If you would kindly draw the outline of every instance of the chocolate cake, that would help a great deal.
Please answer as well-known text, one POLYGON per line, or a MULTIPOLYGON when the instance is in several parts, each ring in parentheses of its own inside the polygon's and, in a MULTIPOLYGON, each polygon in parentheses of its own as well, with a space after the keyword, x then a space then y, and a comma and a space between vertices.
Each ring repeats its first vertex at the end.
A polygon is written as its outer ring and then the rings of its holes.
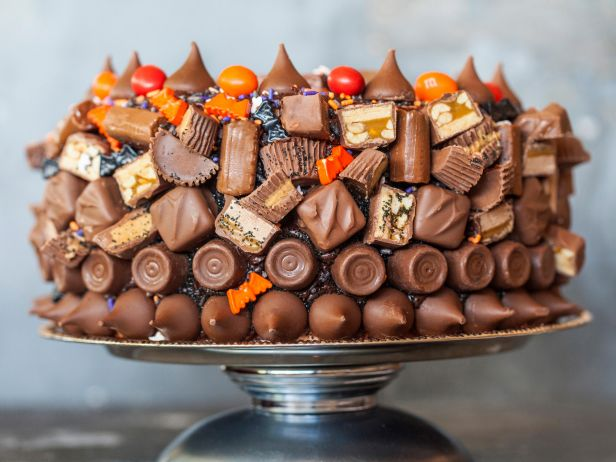
POLYGON ((37 298, 31 311, 69 334, 151 341, 250 342, 319 342, 470 334, 551 324, 580 311, 559 294, 560 286, 579 273, 584 262, 584 239, 570 230, 569 196, 573 193, 572 168, 590 157, 574 134, 566 110, 555 102, 542 109, 524 108, 498 65, 491 82, 482 82, 470 57, 456 79, 439 72, 423 73, 412 86, 399 68, 393 49, 388 52, 381 68, 366 82, 361 72, 346 65, 301 75, 281 44, 271 70, 261 78, 245 66, 229 66, 214 80, 205 66, 197 45, 193 43, 186 61, 170 76, 154 65, 142 65, 136 52, 119 76, 107 61, 83 100, 77 103, 43 141, 27 146, 27 160, 48 181, 41 203, 33 207, 35 223, 29 237, 37 256, 43 278, 55 284, 53 295, 37 298))

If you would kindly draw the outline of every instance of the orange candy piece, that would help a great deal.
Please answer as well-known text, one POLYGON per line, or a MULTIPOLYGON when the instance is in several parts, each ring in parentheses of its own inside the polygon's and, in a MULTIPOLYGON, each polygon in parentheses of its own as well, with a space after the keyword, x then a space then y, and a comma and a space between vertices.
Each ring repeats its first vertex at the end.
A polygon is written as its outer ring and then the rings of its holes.
POLYGON ((212 116, 236 118, 247 118, 250 111, 250 99, 237 100, 229 97, 222 93, 219 93, 204 104, 204 111, 208 114, 212 116))
POLYGON ((353 159, 352 155, 345 149, 341 146, 336 146, 332 148, 331 155, 323 159, 317 160, 317 168, 320 184, 325 185, 332 183, 343 170, 350 164, 353 159))
POLYGON ((458 90, 458 86, 455 80, 446 74, 438 72, 426 72, 417 77, 415 85, 415 92, 416 96, 419 100, 429 102, 440 98, 447 93, 453 93, 458 90))
POLYGON ((234 97, 238 97, 241 95, 248 95, 257 89, 258 85, 258 79, 254 72, 244 66, 234 65, 226 68, 221 72, 217 80, 218 85, 223 89, 226 94, 234 97))
POLYGON ((106 138, 109 143, 112 150, 117 151, 121 148, 121 143, 117 139, 110 137, 104 129, 103 122, 111 106, 102 105, 104 106, 98 106, 90 110, 86 115, 87 119, 94 125, 96 126, 100 133, 102 135, 106 138))
POLYGON ((106 98, 110 94, 111 90, 115 85, 117 81, 117 76, 113 72, 109 71, 101 71, 95 78, 92 84, 91 91, 92 89, 92 94, 101 99, 106 98))
POLYGON ((156 107, 159 111, 171 123, 176 126, 180 124, 185 113, 188 108, 188 104, 184 101, 174 96, 174 91, 171 89, 166 87, 162 89, 148 94, 148 98, 151 104, 156 107))
POLYGON ((230 309, 233 314, 238 314, 241 310, 245 308, 248 303, 256 301, 256 296, 267 291, 268 289, 272 288, 272 283, 262 276, 254 272, 250 272, 247 281, 243 283, 236 289, 229 289, 227 293, 230 309))

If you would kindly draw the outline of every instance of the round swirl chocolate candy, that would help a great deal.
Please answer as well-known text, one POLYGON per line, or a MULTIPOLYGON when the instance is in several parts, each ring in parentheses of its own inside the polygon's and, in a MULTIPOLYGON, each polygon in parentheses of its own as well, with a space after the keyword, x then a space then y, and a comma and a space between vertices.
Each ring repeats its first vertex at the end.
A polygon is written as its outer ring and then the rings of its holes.
POLYGON ((524 285, 529 278, 531 270, 531 264, 529 254, 527 248, 523 245, 515 241, 507 240, 499 243, 492 247, 491 250, 495 263, 495 274, 491 284, 498 289, 511 289, 518 288, 524 285))
POLYGON ((51 269, 54 283, 58 291, 65 293, 70 292, 78 294, 85 292, 86 290, 80 268, 70 268, 58 261, 53 261, 51 269))
POLYGON ((151 324, 154 327, 169 341, 187 341, 194 340, 199 336, 201 327, 199 310, 196 304, 189 296, 182 294, 173 294, 162 299, 156 309, 155 317, 151 324))
POLYGON ((428 294, 436 291, 442 287, 447 277, 447 261, 441 252, 431 246, 420 244, 401 250, 395 251, 393 255, 389 258, 387 268, 387 274, 393 285, 404 291, 411 292, 417 294, 428 294))
POLYGON ((253 310, 253 325, 258 335, 263 339, 274 342, 290 342, 296 340, 305 330, 307 325, 308 317, 306 308, 299 297, 289 292, 277 291, 274 290, 266 293, 259 298, 253 310))
POLYGON ((250 332, 251 322, 250 314, 249 310, 243 310, 237 315, 232 313, 230 309, 228 300, 226 296, 211 296, 205 303, 202 308, 201 317, 201 325, 206 336, 213 341, 219 343, 241 342, 250 332))
POLYGON ((102 294, 117 294, 130 282, 131 276, 131 265, 129 261, 116 258, 99 249, 93 249, 82 265, 81 270, 81 274, 85 285, 90 291, 102 294))
POLYGON ((265 270, 270 281, 275 285, 281 288, 291 290, 297 290, 305 288, 312 283, 317 274, 318 268, 317 262, 310 247, 299 239, 288 238, 277 242, 269 251, 265 260, 265 270))
POLYGON ((166 294, 175 292, 181 285, 184 281, 188 272, 188 260, 184 255, 174 253, 167 249, 164 244, 159 244, 140 250, 133 259, 131 267, 134 280, 137 286, 147 292, 154 293, 166 294))
POLYGON ((415 316, 413 305, 406 294, 398 290, 391 288, 384 288, 380 290, 366 302, 363 312, 363 321, 364 327, 369 336, 376 338, 400 338, 408 335, 413 325, 415 316))
POLYGON ((103 325, 112 329, 117 332, 117 336, 121 338, 134 339, 148 339, 155 331, 151 324, 155 316, 156 307, 154 302, 147 296, 145 292, 138 288, 133 288, 121 294, 117 299, 113 308, 102 321, 103 325))
POLYGON ((343 295, 335 294, 327 294, 319 297, 312 303, 309 313, 309 323, 310 329, 314 335, 324 340, 334 340, 353 337, 358 331, 360 327, 362 315, 359 305, 351 298, 343 295))
POLYGON ((199 284, 205 288, 215 290, 225 290, 237 285, 245 278, 246 272, 246 259, 241 255, 230 245, 220 239, 213 239, 199 249, 196 253, 193 259, 192 265, 194 277, 199 284))
POLYGON ((335 282, 341 289, 350 294, 358 296, 367 296, 377 291, 385 281, 386 277, 386 271, 384 262, 378 251, 372 247, 362 244, 356 244, 343 249, 336 258, 332 266, 332 275, 335 282))
POLYGON ((465 243, 457 249, 443 252, 448 265, 447 285, 459 291, 473 291, 482 289, 488 286, 494 276, 495 268, 494 260, 490 251, 485 245, 479 244, 465 243))
POLYGON ((87 335, 100 336, 112 336, 114 331, 100 324, 109 311, 107 300, 104 296, 98 293, 90 291, 86 293, 77 306, 60 320, 59 324, 62 328, 71 327, 77 328, 87 335))
POLYGON ((458 333, 460 329, 465 323, 465 318, 462 311, 462 304, 457 294, 452 290, 448 288, 442 288, 437 292, 425 298, 421 303, 415 313, 416 319, 416 329, 418 334, 422 336, 429 336, 448 335, 458 333))
POLYGON ((554 253, 551 246, 544 244, 528 248, 531 264, 531 273, 527 284, 528 288, 536 290, 549 288, 552 284, 556 275, 556 266, 554 253))

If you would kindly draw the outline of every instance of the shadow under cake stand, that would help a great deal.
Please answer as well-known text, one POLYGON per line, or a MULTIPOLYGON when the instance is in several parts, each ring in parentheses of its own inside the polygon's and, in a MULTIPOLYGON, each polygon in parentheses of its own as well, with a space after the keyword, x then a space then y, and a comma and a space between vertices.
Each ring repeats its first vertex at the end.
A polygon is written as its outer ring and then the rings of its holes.
POLYGON ((386 341, 334 342, 279 344, 260 343, 216 344, 205 342, 181 343, 120 340, 105 338, 72 336, 60 332, 53 326, 42 326, 40 333, 45 338, 75 343, 104 345, 112 355, 133 360, 179 364, 223 365, 223 369, 240 388, 252 396, 252 408, 222 413, 199 422, 179 435, 161 454, 158 462, 253 461, 355 461, 416 461, 447 462, 472 460, 464 448, 432 424, 402 411, 377 406, 375 393, 394 379, 405 362, 460 358, 499 353, 520 348, 535 336, 574 328, 589 323, 593 316, 585 310, 580 315, 568 318, 556 324, 532 328, 471 335, 460 335, 435 338, 415 338, 386 341))

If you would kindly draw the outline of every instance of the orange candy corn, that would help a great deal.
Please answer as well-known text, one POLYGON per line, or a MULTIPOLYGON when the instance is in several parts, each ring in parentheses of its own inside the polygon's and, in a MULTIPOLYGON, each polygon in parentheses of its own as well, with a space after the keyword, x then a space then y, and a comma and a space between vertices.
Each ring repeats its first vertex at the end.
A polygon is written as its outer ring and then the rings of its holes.
POLYGON ((438 72, 426 72, 417 77, 415 85, 415 92, 416 96, 419 100, 429 102, 441 98, 444 94, 457 92, 458 88, 456 81, 446 74, 438 72))
POLYGON ((248 280, 240 285, 238 289, 229 289, 227 293, 230 309, 233 314, 238 314, 241 310, 245 308, 248 303, 256 301, 256 296, 265 292, 272 287, 272 283, 262 276, 252 271, 249 275, 248 280))

